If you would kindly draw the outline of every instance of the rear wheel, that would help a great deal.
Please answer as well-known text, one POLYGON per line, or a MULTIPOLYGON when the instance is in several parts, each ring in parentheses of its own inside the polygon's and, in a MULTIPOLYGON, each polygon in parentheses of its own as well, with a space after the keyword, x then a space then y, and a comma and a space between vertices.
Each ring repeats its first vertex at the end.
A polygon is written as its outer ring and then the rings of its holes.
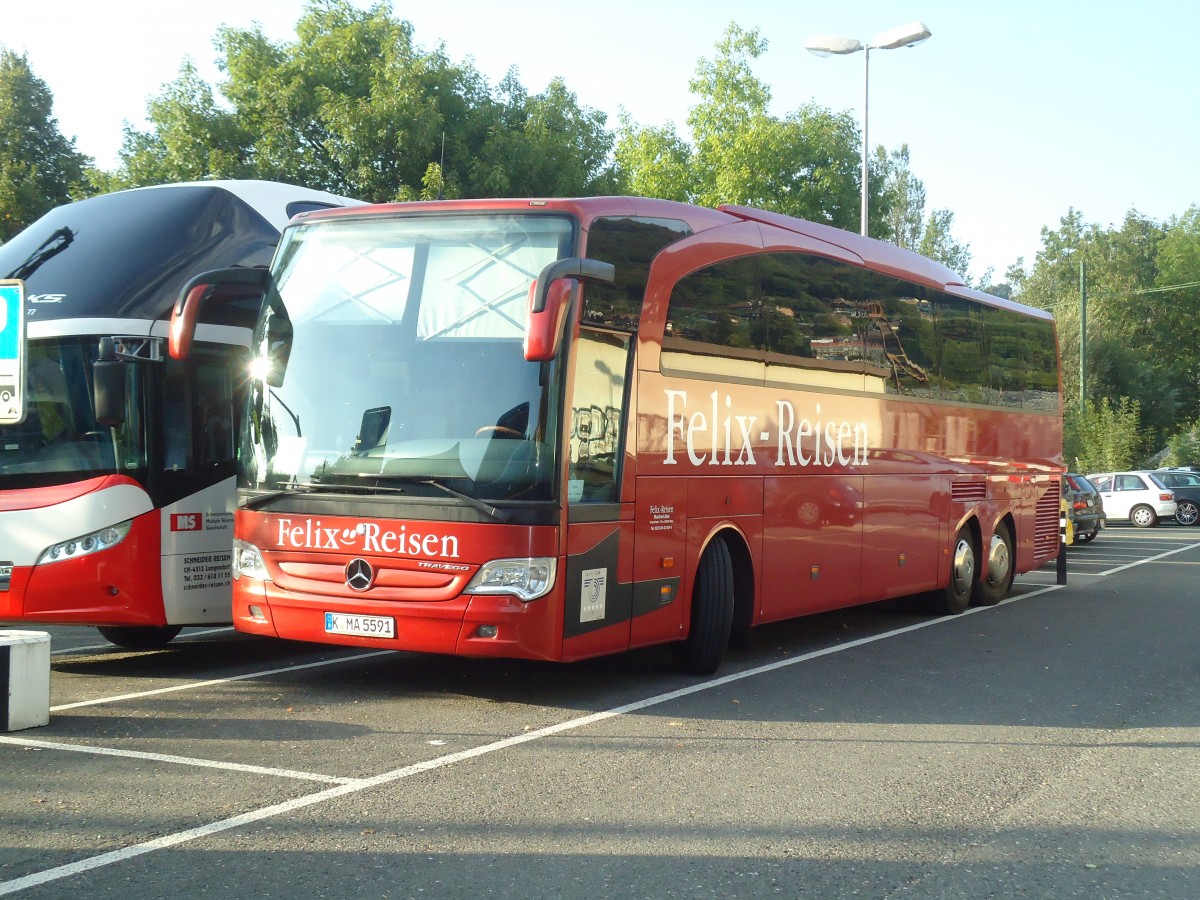
POLYGON ((1200 506, 1195 502, 1191 500, 1182 500, 1178 502, 1175 517, 1176 521, 1182 525, 1195 525, 1200 517, 1200 506))
POLYGON ((97 628, 101 635, 110 642, 123 648, 136 650, 155 649, 164 646, 180 633, 182 626, 105 626, 97 628))
POLYGON ((1157 515, 1151 507, 1144 505, 1137 505, 1130 512, 1130 521, 1134 526, 1143 528, 1154 527, 1157 523, 1158 519, 1157 515))
POLYGON ((689 633, 685 640, 675 645, 673 652, 677 664, 681 670, 690 674, 706 675, 715 672, 719 666, 729 642, 734 606, 732 562, 727 545, 718 537, 710 543, 700 560, 693 589, 689 633))
POLYGON ((936 594, 936 607, 938 611, 948 615, 959 615, 969 607, 977 572, 976 553, 970 530, 965 526, 959 530, 955 539, 952 552, 949 581, 948 585, 936 594))
POLYGON ((1098 534, 1099 528, 1097 527, 1090 531, 1076 534, 1075 538, 1078 543, 1087 543, 1093 540, 1098 534))
POLYGON ((973 600, 977 605, 984 606, 996 605, 1009 593, 1014 576, 1013 541, 1008 525, 1000 522, 996 527, 991 540, 986 560, 986 568, 981 579, 974 586, 973 600))

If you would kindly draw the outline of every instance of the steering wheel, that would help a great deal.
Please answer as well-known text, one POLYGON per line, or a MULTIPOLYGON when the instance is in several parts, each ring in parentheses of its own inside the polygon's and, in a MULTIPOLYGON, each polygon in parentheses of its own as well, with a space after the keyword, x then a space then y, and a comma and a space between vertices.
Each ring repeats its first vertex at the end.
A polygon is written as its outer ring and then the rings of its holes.
POLYGON ((510 427, 501 425, 485 425, 476 430, 475 434, 476 438, 487 433, 493 433, 498 436, 502 436, 520 439, 524 439, 524 434, 510 427))

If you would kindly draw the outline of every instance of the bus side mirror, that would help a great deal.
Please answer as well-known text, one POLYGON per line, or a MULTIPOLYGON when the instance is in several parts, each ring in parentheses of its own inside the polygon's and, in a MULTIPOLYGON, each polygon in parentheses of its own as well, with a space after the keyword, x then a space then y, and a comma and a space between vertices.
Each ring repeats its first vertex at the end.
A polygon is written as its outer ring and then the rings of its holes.
POLYGON ((545 267, 530 287, 528 319, 524 345, 524 356, 527 361, 543 362, 553 359, 557 354, 562 331, 562 325, 579 282, 602 284, 612 284, 615 278, 615 267, 611 264, 584 258, 568 258, 551 263, 545 267))
POLYGON ((269 282, 269 271, 261 268, 236 267, 211 271, 195 276, 184 285, 172 311, 168 336, 168 352, 173 359, 187 359, 197 324, 205 307, 245 299, 248 293, 263 293, 269 282))
POLYGON ((276 387, 282 386, 293 340, 293 328, 289 318, 272 310, 266 324, 266 347, 267 351, 266 368, 263 379, 269 386, 276 387))
POLYGON ((125 418, 127 384, 126 377, 127 367, 117 356, 112 338, 105 337, 100 339, 98 356, 93 365, 93 386, 95 417, 98 424, 108 427, 123 425, 125 418))

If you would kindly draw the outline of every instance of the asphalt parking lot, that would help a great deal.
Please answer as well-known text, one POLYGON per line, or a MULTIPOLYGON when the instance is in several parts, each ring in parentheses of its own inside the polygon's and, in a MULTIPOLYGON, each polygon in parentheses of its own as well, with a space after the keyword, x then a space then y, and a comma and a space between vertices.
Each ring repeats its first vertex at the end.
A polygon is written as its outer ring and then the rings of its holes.
MULTIPOLYGON (((1072 603, 1129 634, 1131 592, 1174 605, 1200 560, 1200 530, 1167 525, 1152 530, 1112 527, 1068 554, 1068 585, 1057 586, 1053 566, 1019 577, 1014 600, 955 619, 932 618, 914 602, 896 601, 760 629, 753 650, 732 655, 717 679, 698 680, 675 674, 666 650, 654 649, 568 666, 507 661, 475 661, 264 640, 221 629, 191 629, 164 651, 132 652, 109 646, 91 629, 52 628, 51 723, 0 737, 0 893, 33 897, 168 896, 723 896, 884 894, 922 883, 931 895, 981 896, 956 866, 929 863, 956 843, 955 821, 969 831, 957 854, 996 838, 966 825, 983 816, 949 802, 1011 810, 1037 791, 1036 779, 1064 778, 1072 743, 1046 737, 1056 728, 1115 734, 1136 711, 1073 696, 1038 655, 1075 643, 1081 668, 1104 656, 1106 670, 1132 684, 1145 664, 1084 643, 1102 625, 1081 620, 1072 603), (1012 679, 1059 713, 1026 713, 1015 689, 983 702, 969 676, 1012 679), (891 834, 894 824, 866 801, 886 802, 889 791, 913 833, 891 834), (884 833, 907 848, 897 860, 869 846, 884 833), (878 687, 910 680, 924 688, 888 694, 878 687), (1007 663, 1000 674, 987 654, 1002 654, 1007 663)), ((1118 829, 1126 843, 1145 829, 1176 839, 1153 847, 1162 897, 1196 886, 1196 827, 1167 810, 1137 807, 1146 821, 1118 829), (1181 845, 1187 850, 1179 865, 1158 871, 1181 845)), ((1028 879, 1053 888, 1048 895, 1117 896, 1148 874, 1149 861, 1115 878, 1097 844, 1094 856, 1028 879)), ((1159 775, 1193 790, 1197 780, 1176 770, 1195 758, 1159 754, 1159 775)), ((1156 638, 1165 650, 1195 651, 1197 630, 1180 626, 1156 638)), ((1193 715, 1168 742, 1195 747, 1199 723, 1193 715)), ((1069 806, 1062 813, 1086 838, 1088 813, 1069 806)), ((1050 838, 1075 847, 1068 826, 1050 838)))

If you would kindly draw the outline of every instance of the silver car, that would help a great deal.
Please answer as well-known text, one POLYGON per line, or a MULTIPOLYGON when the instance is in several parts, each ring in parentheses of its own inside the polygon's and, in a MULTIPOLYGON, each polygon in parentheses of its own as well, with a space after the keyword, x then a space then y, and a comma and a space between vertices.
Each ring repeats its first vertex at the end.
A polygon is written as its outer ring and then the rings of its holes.
POLYGON ((1154 527, 1162 517, 1175 517, 1177 504, 1174 492, 1168 488, 1152 473, 1143 471, 1090 474, 1086 476, 1099 492, 1107 521, 1127 520, 1137 527, 1154 527))

